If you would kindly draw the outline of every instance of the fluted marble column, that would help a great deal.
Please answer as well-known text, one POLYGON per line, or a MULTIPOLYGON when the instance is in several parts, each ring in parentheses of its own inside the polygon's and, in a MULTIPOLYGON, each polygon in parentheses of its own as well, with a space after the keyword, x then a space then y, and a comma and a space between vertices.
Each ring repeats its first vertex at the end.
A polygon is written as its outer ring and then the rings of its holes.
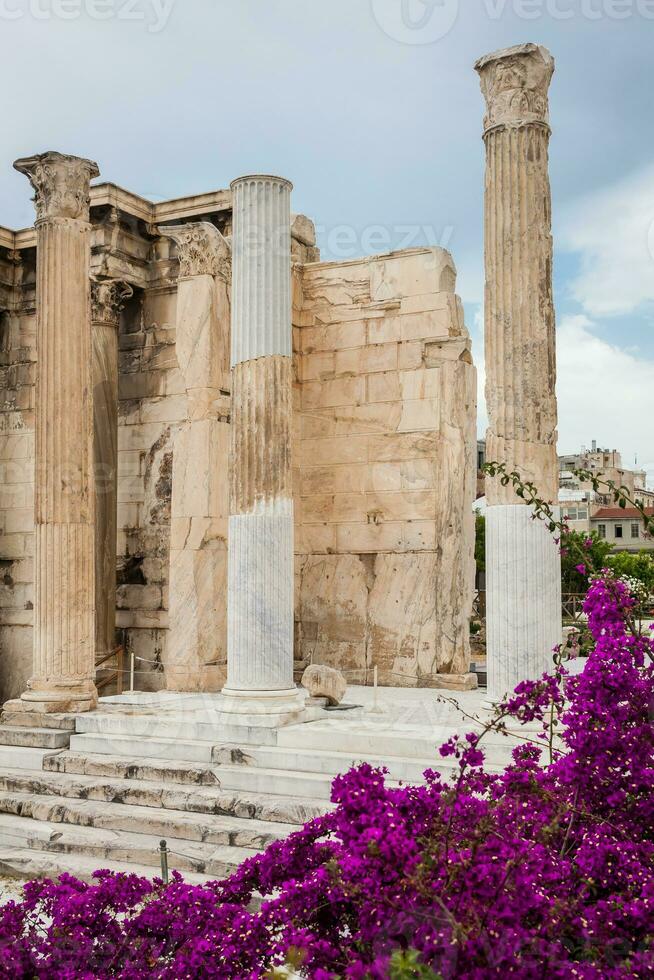
POLYGON ((118 356, 118 333, 120 314, 125 302, 133 293, 132 287, 119 280, 100 280, 91 282, 92 366, 93 395, 95 499, 95 646, 98 659, 111 653, 116 648, 116 574, 117 518, 118 356))
MULTIPOLYGON (((551 54, 541 46, 525 44, 486 55, 476 63, 487 108, 483 133, 486 147, 485 236, 486 287, 485 318, 486 393, 489 422, 486 453, 489 460, 502 462, 536 485, 542 498, 556 503, 558 493, 555 328, 552 288, 551 200, 548 170, 549 117, 548 89, 555 65, 551 54)), ((497 699, 522 680, 536 678, 552 667, 552 650, 561 640, 561 600, 560 559, 556 543, 542 522, 534 520, 511 486, 502 487, 498 478, 487 478, 487 646, 489 693, 497 699)))
POLYGON ((228 582, 228 680, 223 692, 227 710, 256 713, 281 713, 298 708, 300 698, 293 682, 293 613, 294 591, 293 540, 293 509, 291 477, 292 357, 290 232, 290 182, 277 177, 255 176, 240 178, 233 183, 233 276, 231 352, 232 374, 232 424, 228 582))
POLYGON ((169 587, 169 630, 164 663, 167 690, 184 691, 217 691, 224 685, 226 657, 227 528, 229 505, 227 467, 229 448, 229 359, 231 248, 215 226, 208 222, 192 222, 180 225, 159 227, 159 232, 176 241, 179 266, 177 285, 176 353, 187 396, 187 420, 175 434, 172 480, 170 572, 169 587))
POLYGON ((16 161, 15 168, 28 176, 35 191, 37 242, 37 351, 35 507, 35 586, 33 674, 21 699, 38 710, 88 710, 98 698, 95 686, 95 636, 93 442, 93 420, 89 264, 90 253, 89 180, 100 173, 95 162, 50 152, 16 161))

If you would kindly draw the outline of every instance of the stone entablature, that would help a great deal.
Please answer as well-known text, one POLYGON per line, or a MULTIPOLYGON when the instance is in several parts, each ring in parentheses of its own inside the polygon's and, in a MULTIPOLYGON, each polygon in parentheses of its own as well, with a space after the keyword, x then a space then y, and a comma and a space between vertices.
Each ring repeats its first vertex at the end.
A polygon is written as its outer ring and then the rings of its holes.
MULTIPOLYGON (((225 681, 228 483, 231 405, 229 362, 230 243, 232 232, 232 193, 230 189, 154 204, 109 183, 90 187, 90 280, 94 282, 90 322, 113 329, 118 348, 117 517, 116 638, 136 655, 137 682, 145 687, 186 686, 194 670, 200 689, 219 689, 225 681), (182 647, 171 643, 173 624, 197 637, 196 653, 171 681, 182 647)), ((416 572, 417 608, 405 589, 403 621, 407 641, 381 644, 380 680, 395 684, 397 668, 409 684, 422 683, 438 669, 465 670, 466 629, 448 654, 435 641, 440 616, 464 618, 468 592, 458 612, 434 600, 436 539, 446 539, 445 553, 454 545, 464 579, 472 551, 472 533, 468 527, 462 550, 446 516, 465 509, 467 452, 460 440, 467 426, 472 435, 469 458, 474 458, 474 375, 450 262, 414 287, 408 281, 423 260, 421 251, 352 263, 319 263, 312 223, 303 216, 293 216, 291 226, 295 400, 293 411, 296 563, 296 657, 298 670, 310 655, 309 638, 318 618, 309 603, 310 563, 330 550, 305 541, 338 533, 345 540, 347 522, 308 513, 318 503, 297 495, 298 482, 316 462, 305 454, 312 446, 297 440, 309 406, 324 396, 328 410, 343 408, 332 399, 346 378, 308 375, 312 335, 347 330, 356 313, 332 295, 325 305, 319 297, 321 282, 366 275, 373 287, 361 312, 370 330, 356 346, 329 348, 343 372, 362 372, 348 382, 377 394, 359 407, 391 418, 382 436, 416 448, 407 460, 377 460, 377 466, 398 462, 405 475, 406 511, 398 518, 376 485, 377 506, 366 507, 350 547, 329 557, 357 560, 367 581, 375 577, 368 636, 351 648, 333 632, 327 642, 329 663, 347 670, 364 666, 368 681, 383 623, 376 625, 374 609, 395 601, 395 587, 408 568, 416 572), (374 336, 374 329, 394 323, 416 335, 393 341, 374 336), (383 364, 393 343, 397 344, 397 375, 383 364), (333 306, 334 325, 319 326, 324 310, 333 306), (424 474, 414 485, 409 469, 424 474)), ((20 694, 32 669, 31 642, 34 594, 34 515, 37 229, 0 230, 0 303, 6 319, 4 363, 0 369, 0 558, 6 571, 4 601, 0 607, 0 689, 5 696, 20 694)), ((327 620, 342 615, 341 595, 326 595, 321 629, 329 631, 327 620)), ((375 465, 368 453, 376 438, 370 430, 361 463, 375 465)), ((358 514, 361 497, 353 492, 352 505, 358 514)), ((345 467, 334 460, 334 479, 345 467)), ((62 209, 82 208, 71 199, 62 209)))

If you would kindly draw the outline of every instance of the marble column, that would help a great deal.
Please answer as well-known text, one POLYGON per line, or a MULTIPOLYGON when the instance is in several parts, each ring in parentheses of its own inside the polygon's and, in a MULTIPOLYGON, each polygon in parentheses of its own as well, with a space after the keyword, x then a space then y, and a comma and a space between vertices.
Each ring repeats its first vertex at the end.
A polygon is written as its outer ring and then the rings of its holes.
POLYGON ((95 646, 97 659, 105 657, 116 649, 116 587, 118 424, 118 333, 120 314, 125 302, 133 293, 132 287, 120 280, 99 280, 91 282, 91 311, 95 500, 95 646))
MULTIPOLYGON (((554 59, 544 47, 526 43, 485 56, 476 63, 487 108, 484 126, 486 153, 485 212, 485 260, 486 270, 485 325, 486 392, 489 425, 486 452, 488 460, 502 462, 536 485, 542 498, 555 503, 558 495, 555 324, 552 290, 551 198, 548 171, 549 116, 548 89, 554 69, 554 59)), ((500 697, 524 679, 534 679, 552 668, 552 649, 562 640, 560 558, 554 538, 509 487, 503 487, 498 478, 487 478, 487 648, 489 692, 492 698, 500 697)))
POLYGON ((33 674, 21 699, 35 711, 88 710, 97 700, 95 682, 94 494, 93 485, 93 418, 89 262, 90 258, 89 181, 100 172, 92 161, 50 152, 15 162, 16 169, 27 175, 35 191, 37 242, 37 350, 35 507, 35 585, 33 674))
POLYGON ((231 353, 232 377, 232 406, 228 586, 228 680, 223 692, 226 711, 282 715, 300 708, 301 700, 293 681, 293 614, 294 610, 293 507, 291 479, 292 364, 290 225, 290 194, 293 186, 283 178, 249 175, 233 182, 233 279, 231 353))
POLYGON ((227 528, 229 505, 228 463, 229 451, 229 352, 231 264, 231 247, 215 226, 207 221, 160 227, 158 231, 176 242, 179 265, 177 285, 176 353, 187 396, 187 420, 175 434, 173 454, 169 594, 169 628, 164 663, 167 690, 180 691, 220 691, 225 681, 227 653, 227 528))

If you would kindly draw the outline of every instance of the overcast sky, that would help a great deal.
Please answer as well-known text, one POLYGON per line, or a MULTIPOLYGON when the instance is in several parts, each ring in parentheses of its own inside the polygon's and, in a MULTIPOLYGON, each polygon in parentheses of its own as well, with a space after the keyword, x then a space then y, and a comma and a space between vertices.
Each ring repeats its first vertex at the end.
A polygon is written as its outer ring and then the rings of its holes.
MULTIPOLYGON (((295 183, 294 207, 315 219, 325 258, 427 243, 446 245, 454 254, 477 362, 483 379, 482 101, 472 64, 481 54, 526 40, 546 44, 558 64, 551 90, 551 164, 556 252, 555 285, 558 326, 560 451, 571 451, 593 439, 646 466, 654 483, 654 330, 654 113, 651 84, 654 49, 654 0, 0 0, 3 65, 0 225, 22 228, 34 221, 28 182, 10 167, 16 157, 51 148, 97 159, 104 179, 156 200, 227 186, 234 177, 247 172, 273 172, 289 177, 295 183)), ((486 421, 480 402, 480 430, 486 421)))

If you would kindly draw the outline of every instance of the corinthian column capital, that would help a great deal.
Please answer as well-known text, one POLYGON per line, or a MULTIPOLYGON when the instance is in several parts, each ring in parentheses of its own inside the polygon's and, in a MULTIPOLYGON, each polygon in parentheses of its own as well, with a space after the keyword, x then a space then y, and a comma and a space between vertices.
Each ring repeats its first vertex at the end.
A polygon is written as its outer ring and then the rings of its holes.
POLYGON ((105 323, 110 325, 117 326, 120 313, 124 307, 125 303, 133 294, 133 288, 127 283, 120 280, 110 280, 91 280, 91 318, 93 323, 105 323))
POLYGON ((35 192, 34 198, 38 222, 59 217, 89 221, 89 192, 90 180, 100 174, 96 163, 88 159, 66 155, 52 151, 30 157, 22 158, 15 161, 14 168, 27 176, 35 192))
POLYGON ((480 76, 482 92, 486 101, 487 111, 484 121, 484 132, 499 126, 516 127, 536 123, 549 126, 548 88, 554 71, 554 58, 544 46, 528 43, 497 51, 480 58, 474 66, 480 76))
POLYGON ((231 249, 228 242, 214 225, 209 222, 192 222, 180 225, 163 225, 158 228, 159 233, 174 240, 177 244, 180 267, 180 277, 207 275, 217 276, 228 282, 231 277, 231 249))

